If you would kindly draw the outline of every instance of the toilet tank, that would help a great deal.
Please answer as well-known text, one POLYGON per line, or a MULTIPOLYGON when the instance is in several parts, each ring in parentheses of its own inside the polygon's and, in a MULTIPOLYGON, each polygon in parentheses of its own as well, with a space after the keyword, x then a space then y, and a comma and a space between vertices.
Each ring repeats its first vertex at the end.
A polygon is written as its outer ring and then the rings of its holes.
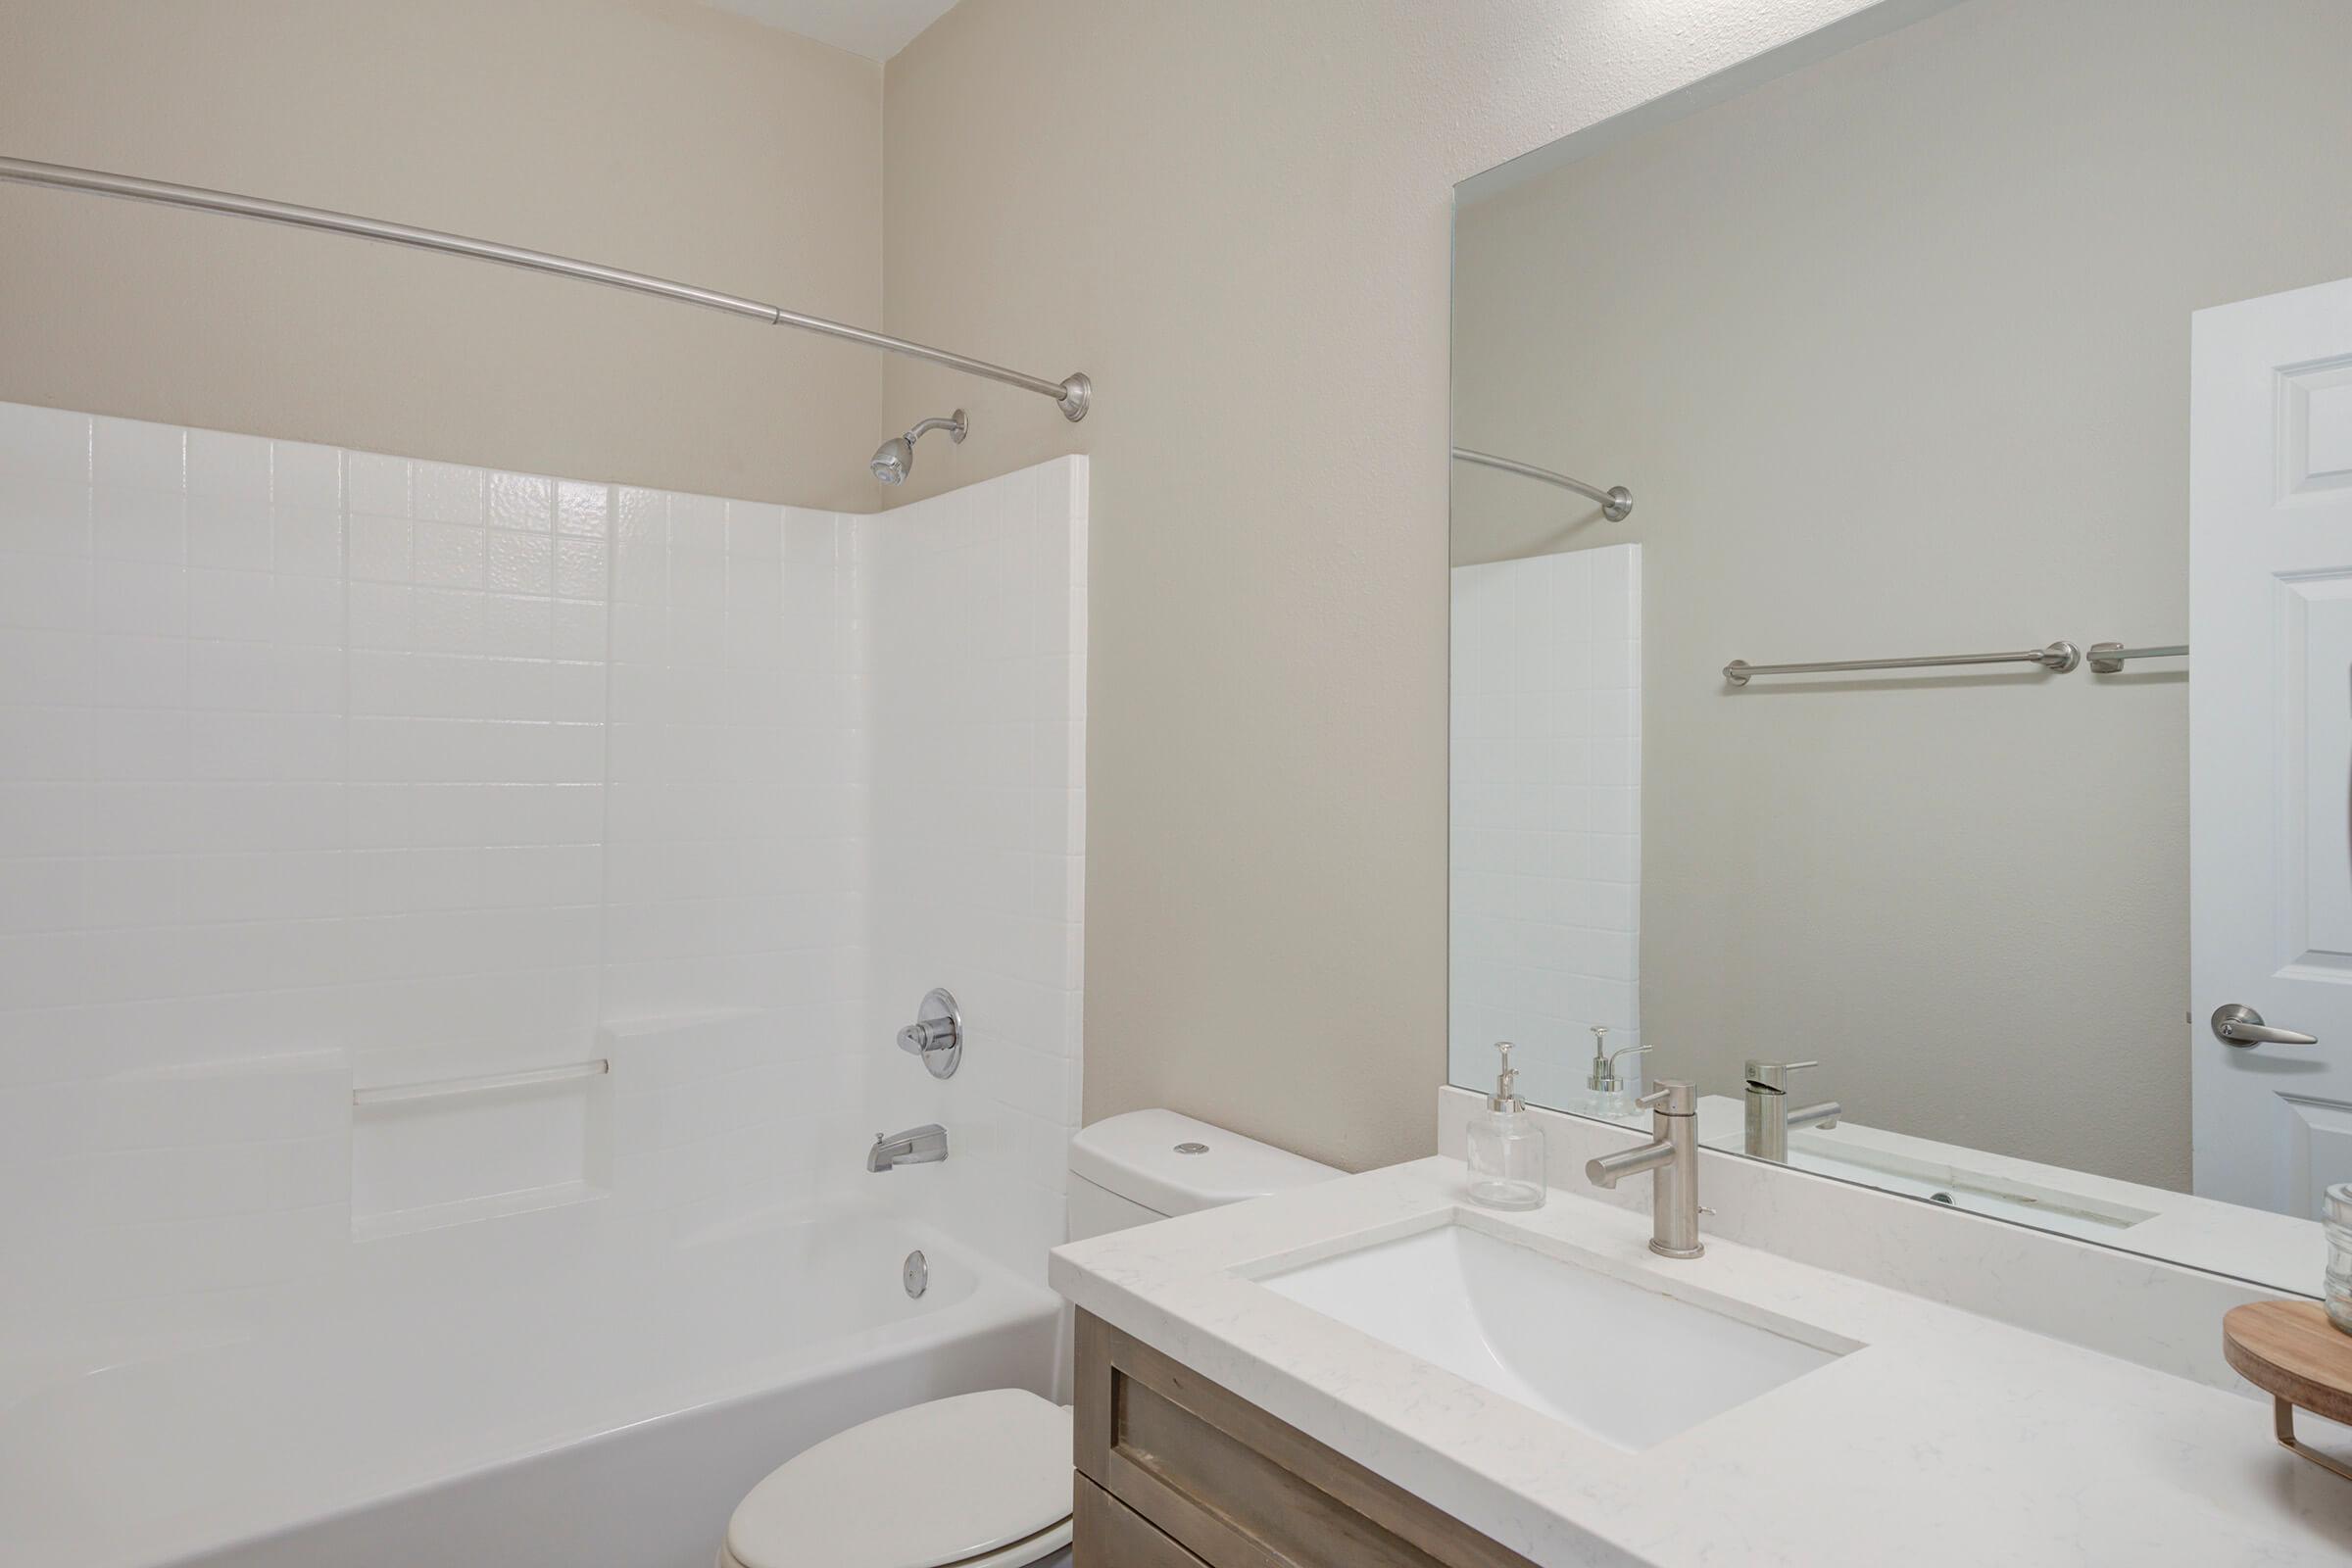
POLYGON ((1075 1240, 1334 1178, 1344 1174, 1338 1169, 1169 1110, 1149 1108, 1110 1117, 1080 1130, 1072 1139, 1069 1158, 1068 1236, 1075 1240))

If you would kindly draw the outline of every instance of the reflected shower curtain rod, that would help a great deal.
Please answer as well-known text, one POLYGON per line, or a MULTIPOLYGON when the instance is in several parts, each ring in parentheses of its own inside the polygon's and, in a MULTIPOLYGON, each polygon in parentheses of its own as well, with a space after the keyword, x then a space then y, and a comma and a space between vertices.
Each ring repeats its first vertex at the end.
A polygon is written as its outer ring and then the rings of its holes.
POLYGON ((1495 455, 1455 445, 1450 452, 1454 459, 1532 478, 1570 490, 1599 504, 1607 520, 1620 520, 1629 515, 1634 503, 1630 491, 1620 486, 1604 490, 1557 472, 1495 455))
POLYGON ((743 316, 771 324, 798 328, 914 358, 1051 397, 1072 422, 1084 418, 1092 403, 1091 381, 1082 371, 1055 382, 972 358, 758 301, 597 264, 435 230, 210 189, 16 158, 0 157, 0 180, 178 207, 348 235, 541 271, 743 316))

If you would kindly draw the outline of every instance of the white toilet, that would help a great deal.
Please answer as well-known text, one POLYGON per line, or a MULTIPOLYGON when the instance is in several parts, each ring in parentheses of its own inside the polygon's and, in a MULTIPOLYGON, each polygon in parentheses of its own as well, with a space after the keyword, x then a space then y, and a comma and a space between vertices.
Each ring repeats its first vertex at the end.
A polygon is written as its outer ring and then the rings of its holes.
MULTIPOLYGON (((755 1488, 731 1518, 717 1568, 1061 1568, 1071 1560, 1072 1445, 1070 1412, 1025 1390, 1004 1389, 954 1396, 895 1411, 837 1434, 783 1464, 755 1488), (909 1455, 954 1456, 954 1464, 925 1463, 920 1488, 905 1484, 909 1455)), ((1069 1157, 1068 1234, 1074 1240, 1336 1177, 1335 1169, 1167 1110, 1152 1109, 1111 1117, 1077 1133, 1069 1157)))

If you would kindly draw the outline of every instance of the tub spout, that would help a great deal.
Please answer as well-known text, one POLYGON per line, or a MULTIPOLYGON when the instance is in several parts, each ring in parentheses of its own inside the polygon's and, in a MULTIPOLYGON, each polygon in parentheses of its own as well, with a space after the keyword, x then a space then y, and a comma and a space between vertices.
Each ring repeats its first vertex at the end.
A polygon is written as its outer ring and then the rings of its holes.
POLYGON ((948 1156, 948 1137, 944 1125, 927 1124, 893 1135, 878 1134, 868 1152, 866 1167, 869 1172, 886 1172, 902 1164, 943 1162, 948 1156))

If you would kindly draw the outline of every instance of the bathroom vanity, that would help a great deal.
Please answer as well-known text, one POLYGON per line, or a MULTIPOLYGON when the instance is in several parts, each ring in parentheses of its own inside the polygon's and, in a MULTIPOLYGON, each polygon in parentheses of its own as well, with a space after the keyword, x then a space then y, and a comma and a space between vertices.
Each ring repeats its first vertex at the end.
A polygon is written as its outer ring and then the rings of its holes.
POLYGON ((1084 1311, 1078 1316, 1075 1440, 1075 1543, 1083 1560, 1131 1568, 1244 1568, 1260 1563, 1444 1564, 1450 1568, 1527 1568, 1528 1560, 1136 1338, 1084 1311))
POLYGON ((2272 1445, 2262 1405, 2230 1392, 1709 1233, 1702 1257, 1669 1260, 1650 1251, 1648 1214, 1555 1189, 1544 1209, 1504 1216, 1466 1205, 1460 1162, 1440 1156, 1059 1249, 1051 1278, 1081 1312, 1077 1399, 1077 1539, 1081 1565, 1439 1564, 1827 1564, 2339 1563, 2352 1558, 2352 1486, 2272 1445))

